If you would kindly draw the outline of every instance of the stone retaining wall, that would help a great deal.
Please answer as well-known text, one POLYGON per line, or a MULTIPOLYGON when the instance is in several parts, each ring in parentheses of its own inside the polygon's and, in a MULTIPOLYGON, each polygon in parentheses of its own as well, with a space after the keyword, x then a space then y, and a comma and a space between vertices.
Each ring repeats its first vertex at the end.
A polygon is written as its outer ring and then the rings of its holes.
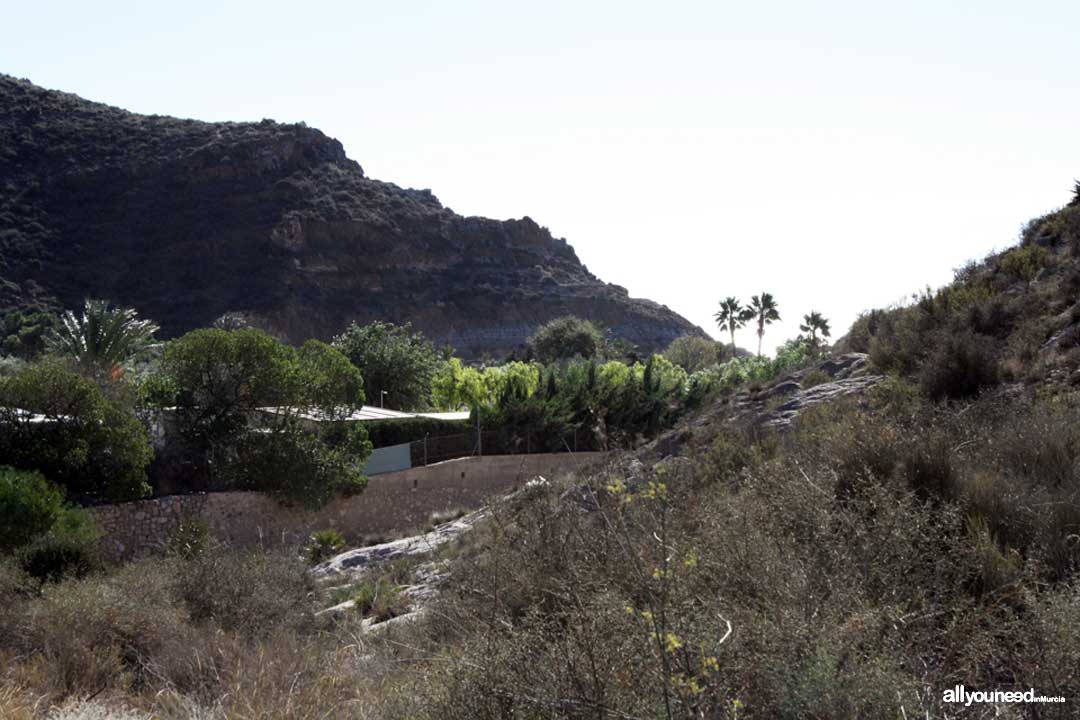
POLYGON ((102 551, 110 560, 125 560, 147 555, 164 546, 184 519, 197 519, 206 523, 213 539, 236 546, 273 546, 302 544, 313 531, 335 527, 352 543, 409 532, 427 525, 433 513, 478 509, 493 496, 504 494, 539 474, 550 477, 599 461, 606 453, 584 452, 574 453, 487 456, 463 458, 371 477, 365 492, 350 498, 338 498, 316 512, 285 508, 267 496, 253 492, 229 492, 171 496, 90 509, 102 533, 102 551))

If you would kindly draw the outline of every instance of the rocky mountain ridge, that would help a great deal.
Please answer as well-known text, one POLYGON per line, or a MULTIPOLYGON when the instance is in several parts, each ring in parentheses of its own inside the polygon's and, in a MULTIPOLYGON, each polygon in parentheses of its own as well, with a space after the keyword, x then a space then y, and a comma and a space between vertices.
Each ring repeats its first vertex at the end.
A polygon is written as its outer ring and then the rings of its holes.
POLYGON ((212 123, 131 113, 0 74, 0 311, 72 308, 91 295, 134 306, 172 336, 206 324, 228 312, 246 314, 259 325, 291 341, 334 335, 350 321, 409 321, 439 343, 451 343, 466 357, 508 352, 521 345, 538 325, 559 315, 574 314, 592 319, 644 350, 658 349, 677 336, 703 332, 665 306, 629 297, 624 288, 600 281, 579 261, 572 247, 529 218, 505 221, 461 216, 442 206, 430 191, 405 189, 366 177, 360 165, 347 157, 340 142, 302 124, 287 125, 274 122, 212 123))

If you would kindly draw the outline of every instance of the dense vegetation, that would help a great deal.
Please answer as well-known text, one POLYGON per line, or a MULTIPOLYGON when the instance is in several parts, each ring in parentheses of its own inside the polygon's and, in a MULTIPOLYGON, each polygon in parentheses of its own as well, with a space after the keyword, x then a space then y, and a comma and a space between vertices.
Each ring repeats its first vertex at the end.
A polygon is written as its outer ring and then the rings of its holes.
POLYGON ((363 488, 362 466, 371 448, 362 425, 343 422, 348 415, 363 404, 362 376, 343 354, 326 344, 312 339, 298 349, 283 344, 256 329, 194 331, 168 344, 161 358, 159 368, 145 385, 151 403, 172 413, 184 444, 181 451, 196 462, 189 472, 205 474, 211 487, 264 490, 289 503, 318 508, 338 492, 357 492, 363 488), (317 419, 318 431, 311 430, 309 419, 317 419))
MULTIPOLYGON (((868 352, 878 385, 863 395, 804 409, 790 432, 781 434, 741 421, 735 401, 792 369, 807 386, 831 328, 817 312, 803 316, 803 336, 784 345, 772 360, 683 342, 643 361, 597 356, 474 367, 453 358, 437 360, 426 401, 435 407, 468 408, 515 440, 554 446, 567 431, 634 448, 584 476, 535 485, 493 505, 490 519, 440 556, 450 579, 423 616, 373 632, 361 629, 362 617, 389 619, 399 614, 409 569, 393 567, 356 589, 357 613, 314 619, 315 604, 336 591, 314 586, 297 557, 319 560, 340 548, 340 539, 326 532, 286 557, 229 551, 185 539, 159 558, 104 572, 88 569, 50 575, 26 560, 26 548, 52 531, 67 505, 37 474, 0 471, 0 508, 19 507, 25 521, 0 539, 19 550, 0 566, 0 688, 0 715, 34 718, 34 699, 58 702, 91 695, 172 720, 204 718, 756 718, 1075 717, 1080 661, 1080 202, 1028 225, 1018 246, 961 269, 950 286, 918 294, 910 304, 866 313, 837 344, 840 350, 868 352), (1064 705, 944 705, 941 691, 958 684, 974 689, 1028 689, 1069 698, 1064 705), (665 435, 665 428, 689 413, 692 421, 665 435)), ((251 334, 262 367, 298 358, 251 334)), ((357 379, 328 349, 316 352, 324 376, 357 379)), ((752 330, 764 330, 777 301, 761 294, 752 330)), ((326 381, 324 398, 349 384, 326 381)), ((234 334, 216 340, 231 348, 234 334)))

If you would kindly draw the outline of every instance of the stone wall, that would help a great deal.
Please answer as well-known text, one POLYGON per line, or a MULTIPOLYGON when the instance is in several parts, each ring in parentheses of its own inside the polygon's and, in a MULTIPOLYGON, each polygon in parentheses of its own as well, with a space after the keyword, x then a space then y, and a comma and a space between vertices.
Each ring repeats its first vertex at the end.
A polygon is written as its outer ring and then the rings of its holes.
POLYGON ((213 539, 236 546, 274 546, 302 544, 313 531, 335 527, 351 544, 413 531, 427 525, 433 513, 478 509, 493 496, 507 493, 537 475, 550 477, 600 461, 606 453, 584 452, 551 454, 503 455, 462 458, 372 477, 365 492, 350 498, 338 498, 317 512, 286 508, 259 492, 228 492, 170 496, 91 509, 102 532, 102 551, 111 560, 125 560, 147 555, 164 546, 173 532, 186 519, 198 519, 206 523, 213 539))

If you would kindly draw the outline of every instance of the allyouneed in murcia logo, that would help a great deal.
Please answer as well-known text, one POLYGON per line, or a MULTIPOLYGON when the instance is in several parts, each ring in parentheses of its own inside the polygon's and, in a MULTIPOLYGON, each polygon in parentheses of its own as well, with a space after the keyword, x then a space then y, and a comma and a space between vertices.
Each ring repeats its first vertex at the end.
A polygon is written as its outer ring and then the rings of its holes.
POLYGON ((958 703, 969 706, 975 703, 1064 703, 1066 699, 1062 696, 1049 696, 1038 694, 1032 687, 1026 691, 1003 691, 999 690, 987 691, 968 691, 964 685, 957 685, 943 692, 943 703, 958 703))

